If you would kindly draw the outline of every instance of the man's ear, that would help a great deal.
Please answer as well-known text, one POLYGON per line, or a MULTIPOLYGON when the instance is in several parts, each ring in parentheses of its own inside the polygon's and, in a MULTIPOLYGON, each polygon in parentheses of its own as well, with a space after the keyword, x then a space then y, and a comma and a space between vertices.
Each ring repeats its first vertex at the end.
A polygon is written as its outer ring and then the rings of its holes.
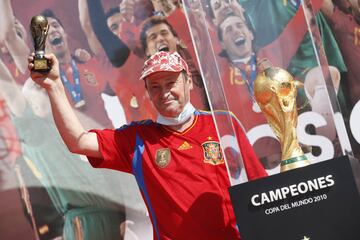
POLYGON ((194 89, 193 88, 193 81, 191 76, 186 77, 189 79, 187 79, 188 83, 189 85, 190 83, 190 90, 194 89))
MULTIPOLYGON (((148 59, 151 55, 149 53, 148 48, 145 49, 145 54, 148 59)), ((144 79, 144 81, 145 81, 145 80, 144 79)), ((146 86, 146 83, 145 84, 146 86)))
POLYGON ((180 39, 177 37, 176 38, 176 42, 177 46, 183 49, 186 49, 187 47, 185 43, 180 39))
POLYGON ((250 29, 249 32, 250 30, 251 41, 255 40, 254 39, 254 34, 250 29))

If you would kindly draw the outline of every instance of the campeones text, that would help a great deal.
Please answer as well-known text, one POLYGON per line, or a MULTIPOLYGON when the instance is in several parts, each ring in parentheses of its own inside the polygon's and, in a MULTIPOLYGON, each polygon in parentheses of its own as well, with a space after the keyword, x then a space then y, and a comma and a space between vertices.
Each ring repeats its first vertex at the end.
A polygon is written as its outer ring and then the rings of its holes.
POLYGON ((325 176, 301 182, 288 186, 287 186, 259 194, 256 194, 251 197, 251 202, 253 206, 258 207, 262 205, 285 199, 290 196, 291 197, 300 195, 308 193, 314 191, 327 188, 333 186, 335 182, 332 175, 325 176))

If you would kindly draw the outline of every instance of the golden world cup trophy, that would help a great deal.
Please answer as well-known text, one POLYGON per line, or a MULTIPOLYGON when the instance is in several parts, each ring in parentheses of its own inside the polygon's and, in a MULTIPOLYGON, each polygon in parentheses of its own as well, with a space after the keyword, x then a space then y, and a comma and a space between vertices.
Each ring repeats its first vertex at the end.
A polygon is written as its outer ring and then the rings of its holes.
POLYGON ((280 172, 306 166, 310 164, 310 162, 304 154, 299 144, 297 137, 296 129, 298 117, 296 102, 297 88, 301 83, 295 80, 286 70, 277 67, 273 67, 267 59, 265 59, 258 63, 260 70, 254 83, 254 95, 257 102, 265 116, 270 126, 279 140, 280 142, 282 152, 280 172))
POLYGON ((34 60, 33 59, 34 66, 33 71, 45 73, 49 71, 50 69, 50 64, 48 60, 44 57, 45 51, 45 46, 46 38, 48 34, 49 30, 49 25, 47 20, 45 16, 39 15, 37 15, 31 18, 30 29, 32 35, 34 46, 35 53, 34 60))

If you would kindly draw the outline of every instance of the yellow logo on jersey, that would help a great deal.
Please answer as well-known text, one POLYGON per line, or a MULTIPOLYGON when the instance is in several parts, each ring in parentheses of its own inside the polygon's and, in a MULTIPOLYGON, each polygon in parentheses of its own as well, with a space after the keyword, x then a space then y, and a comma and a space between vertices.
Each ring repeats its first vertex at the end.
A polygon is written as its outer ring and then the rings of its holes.
POLYGON ((185 150, 192 149, 192 146, 186 141, 184 141, 178 148, 178 150, 185 150))

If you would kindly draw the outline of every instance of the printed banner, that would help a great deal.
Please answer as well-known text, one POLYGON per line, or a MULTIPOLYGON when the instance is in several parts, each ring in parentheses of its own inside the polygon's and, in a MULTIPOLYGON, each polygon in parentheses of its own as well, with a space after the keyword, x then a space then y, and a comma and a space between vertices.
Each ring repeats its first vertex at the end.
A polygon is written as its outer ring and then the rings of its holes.
MULTIPOLYGON (((0 200, 5 207, 14 202, 19 206, 12 212, 0 211, 7 218, 18 215, 23 226, 32 227, 35 238, 48 239, 60 236, 71 238, 76 233, 98 239, 124 237, 131 239, 152 239, 152 227, 146 208, 132 174, 93 169, 83 157, 69 152, 57 131, 52 117, 48 96, 29 77, 27 58, 34 49, 29 22, 34 15, 41 14, 47 17, 50 27, 45 45, 45 52, 55 54, 58 58, 61 77, 68 99, 85 129, 117 128, 125 124, 146 119, 155 120, 157 113, 150 101, 143 81, 139 80, 143 62, 157 51, 177 51, 186 61, 190 69, 194 87, 191 94, 191 101, 198 110, 231 111, 239 121, 257 156, 269 175, 279 174, 282 154, 281 145, 255 98, 255 81, 259 72, 258 64, 265 58, 274 66, 288 71, 297 82, 296 127, 300 146, 311 164, 353 153, 359 158, 360 124, 360 91, 356 81, 358 75, 356 63, 359 46, 359 5, 356 1, 326 0, 301 1, 297 0, 272 1, 266 0, 174 0, 151 1, 147 0, 3 0, 0 4, 0 122, 0 200), (98 211, 103 221, 103 229, 81 226, 92 221, 93 216, 81 218, 90 209, 98 211), (8 189, 21 189, 21 194, 13 194, 11 199, 5 198, 8 189)), ((206 150, 205 159, 210 162, 225 159, 232 184, 247 182, 248 178, 242 163, 242 154, 231 118, 222 118, 216 125, 221 140, 219 146, 210 141, 202 147, 206 150)), ((16 233, 0 227, 0 239, 17 239, 16 233)))

